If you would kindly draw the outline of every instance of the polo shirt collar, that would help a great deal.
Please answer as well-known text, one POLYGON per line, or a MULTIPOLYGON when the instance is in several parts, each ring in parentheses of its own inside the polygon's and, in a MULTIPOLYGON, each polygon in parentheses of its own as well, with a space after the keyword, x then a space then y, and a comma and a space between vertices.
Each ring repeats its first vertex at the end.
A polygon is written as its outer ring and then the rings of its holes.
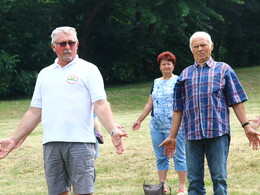
MULTIPOLYGON (((68 64, 63 68, 65 68, 74 64, 75 64, 79 57, 78 58, 78 53, 75 58, 73 59, 75 60, 73 60, 68 64)), ((54 68, 61 68, 61 66, 56 62, 58 62, 58 58, 56 58, 54 64, 54 68)))

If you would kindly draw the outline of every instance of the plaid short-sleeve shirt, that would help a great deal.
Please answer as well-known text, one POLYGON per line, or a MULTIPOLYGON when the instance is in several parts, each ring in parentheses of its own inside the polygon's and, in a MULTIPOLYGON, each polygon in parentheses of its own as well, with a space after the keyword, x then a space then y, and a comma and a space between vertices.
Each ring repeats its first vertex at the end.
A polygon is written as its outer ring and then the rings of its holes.
POLYGON ((229 106, 246 101, 248 99, 244 90, 237 76, 232 68, 224 62, 217 62, 210 58, 203 66, 199 66, 196 62, 192 65, 183 70, 183 71, 179 77, 175 86, 174 99, 174 111, 183 111, 182 125, 184 137, 189 140, 196 140, 221 136, 225 134, 230 134, 229 110, 229 106))

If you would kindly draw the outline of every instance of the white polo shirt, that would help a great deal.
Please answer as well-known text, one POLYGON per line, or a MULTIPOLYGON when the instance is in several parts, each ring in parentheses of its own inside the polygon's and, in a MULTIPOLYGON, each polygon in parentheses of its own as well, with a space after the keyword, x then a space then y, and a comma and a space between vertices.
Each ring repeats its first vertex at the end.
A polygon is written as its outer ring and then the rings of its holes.
POLYGON ((90 142, 95 143, 96 141, 94 134, 93 109, 93 102, 103 99, 106 99, 106 94, 104 88, 103 80, 98 68, 94 65, 77 57, 62 69, 58 64, 56 58, 55 63, 41 70, 38 76, 33 96, 31 103, 31 107, 42 108, 43 143, 44 144, 48 142, 90 142))

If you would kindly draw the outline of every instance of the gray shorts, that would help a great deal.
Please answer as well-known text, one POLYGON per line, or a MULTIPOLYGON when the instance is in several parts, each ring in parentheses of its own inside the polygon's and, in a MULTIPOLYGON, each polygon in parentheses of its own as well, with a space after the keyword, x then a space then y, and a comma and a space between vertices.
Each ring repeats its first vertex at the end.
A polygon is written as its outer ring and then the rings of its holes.
POLYGON ((43 145, 44 155, 44 166, 49 195, 56 195, 66 191, 70 191, 72 185, 74 193, 84 194, 94 193, 95 172, 94 165, 95 147, 95 143, 85 143, 55 142, 51 142, 43 145))

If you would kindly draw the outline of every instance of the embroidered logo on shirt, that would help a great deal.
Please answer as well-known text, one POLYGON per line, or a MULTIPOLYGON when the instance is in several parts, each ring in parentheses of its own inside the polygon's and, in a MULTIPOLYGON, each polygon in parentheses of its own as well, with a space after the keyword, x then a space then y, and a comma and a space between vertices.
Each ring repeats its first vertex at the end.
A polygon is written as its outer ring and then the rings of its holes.
POLYGON ((70 84, 76 84, 78 81, 78 77, 75 75, 69 75, 67 78, 67 82, 70 84))

